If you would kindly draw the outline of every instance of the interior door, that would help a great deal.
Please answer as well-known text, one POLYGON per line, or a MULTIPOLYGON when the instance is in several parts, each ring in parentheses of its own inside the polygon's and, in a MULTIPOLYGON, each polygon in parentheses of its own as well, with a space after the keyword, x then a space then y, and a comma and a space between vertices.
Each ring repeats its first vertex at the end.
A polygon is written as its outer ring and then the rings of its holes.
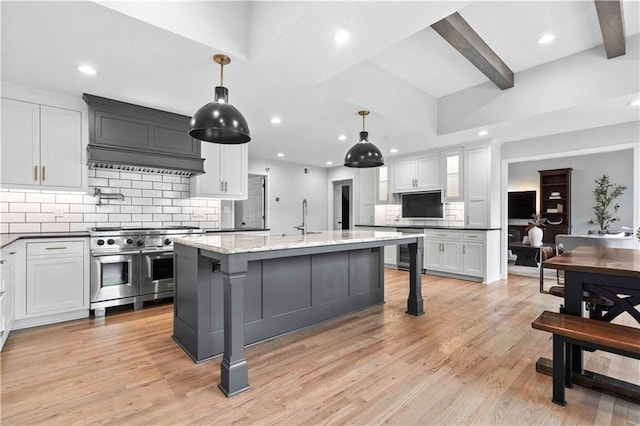
POLYGON ((250 176, 248 180, 248 198, 242 201, 241 209, 242 213, 241 226, 247 228, 264 228, 264 176, 250 176))
POLYGON ((335 181, 333 189, 333 230, 342 230, 342 193, 341 184, 335 181))

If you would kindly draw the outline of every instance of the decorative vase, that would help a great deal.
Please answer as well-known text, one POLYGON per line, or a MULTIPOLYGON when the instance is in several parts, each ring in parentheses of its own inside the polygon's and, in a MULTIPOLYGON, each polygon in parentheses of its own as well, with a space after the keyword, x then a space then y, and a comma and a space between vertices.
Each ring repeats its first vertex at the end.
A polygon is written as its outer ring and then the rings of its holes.
POLYGON ((536 247, 540 247, 542 244, 543 236, 543 232, 541 228, 533 226, 528 232, 529 242, 531 246, 536 247))

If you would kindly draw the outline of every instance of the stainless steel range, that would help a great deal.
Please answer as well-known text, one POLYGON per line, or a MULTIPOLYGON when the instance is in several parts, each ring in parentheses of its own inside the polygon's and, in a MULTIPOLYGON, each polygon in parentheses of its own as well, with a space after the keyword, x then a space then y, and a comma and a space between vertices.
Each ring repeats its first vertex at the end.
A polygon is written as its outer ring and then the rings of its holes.
POLYGON ((91 259, 90 276, 91 298, 90 306, 96 317, 104 316, 107 307, 133 303, 135 310, 141 309, 144 301, 169 297, 173 297, 173 238, 204 233, 201 229, 193 227, 143 228, 105 227, 90 229, 90 247, 91 259))

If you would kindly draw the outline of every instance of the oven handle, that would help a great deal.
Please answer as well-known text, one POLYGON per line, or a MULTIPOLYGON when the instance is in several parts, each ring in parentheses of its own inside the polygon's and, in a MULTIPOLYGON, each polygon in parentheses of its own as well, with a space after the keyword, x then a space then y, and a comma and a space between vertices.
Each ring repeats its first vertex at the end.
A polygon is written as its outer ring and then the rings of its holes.
POLYGON ((173 250, 162 249, 158 249, 156 250, 145 250, 141 252, 142 255, 149 254, 167 253, 168 255, 169 253, 173 254, 173 250))
POLYGON ((94 257, 116 256, 125 255, 138 254, 141 252, 139 251, 122 251, 118 252, 100 253, 91 253, 91 256, 94 257))

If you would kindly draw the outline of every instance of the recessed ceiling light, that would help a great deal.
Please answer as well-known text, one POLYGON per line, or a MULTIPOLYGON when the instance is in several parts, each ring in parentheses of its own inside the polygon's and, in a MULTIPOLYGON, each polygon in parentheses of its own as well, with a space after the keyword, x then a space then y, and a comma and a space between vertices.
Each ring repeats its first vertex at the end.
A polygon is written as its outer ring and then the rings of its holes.
POLYGON ((338 138, 338 140, 343 141, 347 139, 347 136, 345 135, 339 135, 338 138))
POLYGON ((78 67, 78 70, 84 74, 89 75, 96 75, 97 73, 97 71, 92 67, 88 65, 82 65, 78 67))
POLYGON ((547 44, 551 42, 556 38, 555 34, 545 34, 538 38, 536 42, 539 44, 547 44))
POLYGON ((477 133, 478 136, 485 136, 489 134, 489 132, 485 130, 482 130, 477 133))
POLYGON ((342 44, 346 43, 349 39, 349 33, 343 30, 339 30, 335 33, 334 37, 334 41, 338 44, 342 44))
POLYGON ((398 151, 399 150, 395 148, 391 148, 393 149, 390 149, 390 153, 397 153, 398 151))
POLYGON ((281 119, 279 117, 275 116, 271 118, 270 121, 273 124, 279 124, 281 123, 281 119))
POLYGON ((326 164, 327 165, 331 166, 332 164, 333 166, 333 162, 331 161, 327 161, 326 164))
POLYGON ((277 153, 278 158, 279 157, 283 157, 284 155, 284 153, 277 153))
POLYGON ((632 106, 640 106, 640 99, 636 99, 638 100, 633 101, 628 105, 632 106))

